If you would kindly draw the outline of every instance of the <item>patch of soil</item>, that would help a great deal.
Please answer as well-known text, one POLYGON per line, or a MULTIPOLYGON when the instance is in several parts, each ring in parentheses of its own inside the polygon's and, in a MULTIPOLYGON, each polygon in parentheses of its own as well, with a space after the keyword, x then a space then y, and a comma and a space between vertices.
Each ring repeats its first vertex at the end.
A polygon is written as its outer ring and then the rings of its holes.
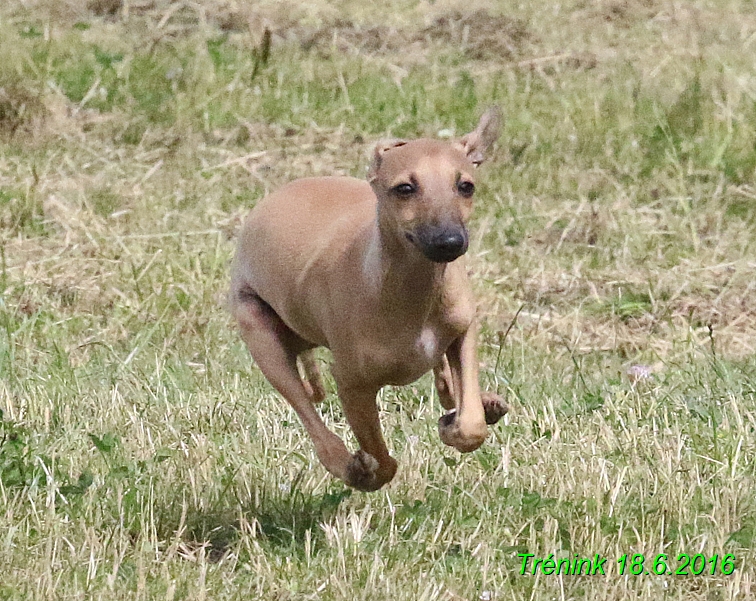
POLYGON ((39 95, 34 91, 15 82, 0 86, 0 136, 11 136, 20 130, 24 130, 39 120, 43 120, 46 113, 45 105, 39 95))
POLYGON ((404 31, 381 25, 367 26, 358 25, 348 20, 339 19, 334 22, 319 28, 295 28, 290 31, 299 41, 301 47, 306 51, 328 52, 333 47, 342 52, 363 52, 372 54, 398 50, 410 41, 404 31))
POLYGON ((122 7, 123 5, 123 0, 90 0, 87 4, 87 8, 96 15, 101 16, 115 16, 122 7))
POLYGON ((319 28, 308 28, 295 25, 275 32, 287 39, 296 39, 304 50, 328 54, 332 51, 375 54, 394 53, 411 54, 421 47, 428 47, 430 43, 452 46, 461 50, 472 60, 512 60, 523 55, 523 48, 532 37, 523 21, 507 17, 494 15, 484 10, 479 10, 466 15, 456 11, 440 14, 427 26, 420 30, 392 27, 385 25, 360 25, 345 19, 338 19, 319 28))
POLYGON ((250 27, 250 14, 242 10, 237 10, 223 9, 212 15, 212 19, 220 30, 226 32, 246 32, 250 27))
POLYGON ((623 28, 629 28, 635 24, 652 18, 658 14, 661 9, 658 5, 657 0, 615 0, 602 4, 598 11, 598 16, 604 20, 623 28))
POLYGON ((523 55, 523 48, 532 37, 525 23, 520 20, 504 16, 494 15, 485 10, 479 10, 466 15, 456 11, 437 16, 430 25, 423 29, 421 33, 432 40, 463 48, 466 55, 473 60, 512 60, 523 55))

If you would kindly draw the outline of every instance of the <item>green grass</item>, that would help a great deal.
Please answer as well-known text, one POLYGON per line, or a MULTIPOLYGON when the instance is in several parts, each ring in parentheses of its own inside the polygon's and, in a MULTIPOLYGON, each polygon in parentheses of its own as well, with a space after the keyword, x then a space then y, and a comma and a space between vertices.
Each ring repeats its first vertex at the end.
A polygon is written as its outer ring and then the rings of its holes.
MULTIPOLYGON (((388 5, 244 3, 209 0, 193 3, 12 1, 0 7, 0 445, 0 599, 468 599, 746 599, 752 597, 756 518, 754 456, 756 452, 756 312, 753 307, 756 177, 756 77, 752 57, 756 22, 749 2, 582 1, 521 4, 392 1, 388 5), (266 193, 299 176, 364 173, 373 142, 384 137, 466 133, 490 104, 499 104, 506 119, 493 158, 481 170, 470 255, 481 318, 481 382, 507 396, 513 411, 476 453, 461 456, 439 442, 435 423, 441 413, 430 378, 380 395, 385 434, 401 468, 391 486, 374 494, 355 493, 325 473, 295 415, 255 368, 224 307, 236 231, 245 213, 266 193), (676 570, 678 554, 735 555, 734 574, 618 576, 618 558, 644 553, 648 570, 661 552, 676 570), (606 576, 522 575, 519 555, 607 558, 606 576)), ((323 417, 353 445, 330 381, 323 417)))

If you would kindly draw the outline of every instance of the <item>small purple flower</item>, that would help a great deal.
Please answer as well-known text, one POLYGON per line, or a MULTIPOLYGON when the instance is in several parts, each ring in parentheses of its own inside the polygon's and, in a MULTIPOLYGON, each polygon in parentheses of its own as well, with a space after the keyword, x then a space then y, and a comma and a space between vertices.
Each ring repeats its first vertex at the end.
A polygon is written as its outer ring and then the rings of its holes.
POLYGON ((636 364, 629 366, 626 370, 626 374, 633 383, 648 379, 652 376, 653 372, 653 367, 646 365, 636 364))

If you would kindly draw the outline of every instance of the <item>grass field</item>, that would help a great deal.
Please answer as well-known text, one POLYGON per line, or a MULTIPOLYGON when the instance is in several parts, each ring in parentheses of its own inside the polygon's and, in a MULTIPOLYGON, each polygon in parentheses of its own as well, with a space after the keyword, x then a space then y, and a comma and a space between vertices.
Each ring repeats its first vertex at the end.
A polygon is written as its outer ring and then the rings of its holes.
MULTIPOLYGON (((3 0, 0 11, 0 599, 306 599, 345 600, 748 599, 756 595, 756 431, 756 10, 749 0, 550 0, 528 3, 391 0, 366 8, 359 0, 296 2, 124 0, 3 0), (481 449, 463 457, 440 443, 435 426, 441 412, 430 378, 381 393, 382 423, 401 470, 388 488, 372 494, 354 493, 325 473, 295 415, 256 370, 223 305, 236 232, 243 216, 265 193, 298 176, 364 173, 373 142, 386 136, 461 135, 492 103, 501 106, 506 122, 492 159, 482 168, 470 254, 481 319, 481 383, 506 395, 513 410, 481 449), (606 558, 605 575, 565 575, 520 573, 524 552, 539 558, 606 558), (700 558, 685 569, 680 553, 707 559, 702 575, 700 558), (652 573, 663 553, 670 573, 652 573), (618 560, 627 553, 626 573, 620 577, 618 560)), ((350 438, 330 381, 323 414, 334 431, 350 438)))

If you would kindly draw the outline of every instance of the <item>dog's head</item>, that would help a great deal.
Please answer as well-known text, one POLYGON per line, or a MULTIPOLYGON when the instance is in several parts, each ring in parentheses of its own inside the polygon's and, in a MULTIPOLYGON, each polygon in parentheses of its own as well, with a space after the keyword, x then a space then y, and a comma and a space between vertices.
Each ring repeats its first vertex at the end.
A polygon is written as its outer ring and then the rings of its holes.
POLYGON ((499 136, 500 119, 498 109, 492 108, 484 114, 475 130, 452 143, 426 139, 409 141, 395 140, 381 142, 376 146, 368 179, 378 199, 379 207, 379 222, 383 233, 391 235, 422 253, 429 260, 440 263, 451 262, 466 252, 468 247, 468 235, 466 224, 471 214, 475 184, 474 169, 484 161, 484 153, 499 136))

